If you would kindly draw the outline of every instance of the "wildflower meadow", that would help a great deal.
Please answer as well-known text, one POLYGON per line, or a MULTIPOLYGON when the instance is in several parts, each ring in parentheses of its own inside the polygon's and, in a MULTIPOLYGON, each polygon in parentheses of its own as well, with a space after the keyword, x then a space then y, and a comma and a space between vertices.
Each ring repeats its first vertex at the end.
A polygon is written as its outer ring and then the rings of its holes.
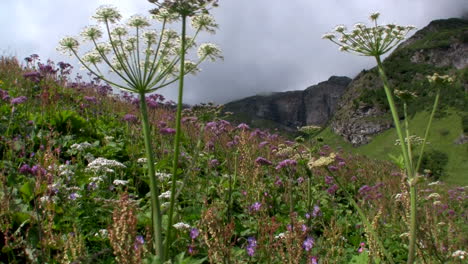
POLYGON ((210 104, 183 106, 185 75, 201 73, 204 63, 219 63, 223 59, 221 48, 211 43, 197 43, 200 35, 207 37, 219 30, 211 11, 219 5, 215 0, 181 0, 165 1, 149 0, 155 6, 148 17, 138 15, 124 18, 116 7, 102 6, 93 17, 94 25, 86 27, 79 37, 65 36, 58 44, 58 50, 80 62, 88 76, 76 74, 71 64, 44 59, 34 54, 22 60, 14 57, 0 57, 0 263, 185 263, 298 263, 468 263, 468 204, 466 187, 450 185, 419 174, 422 157, 442 90, 454 82, 452 77, 435 73, 427 77, 427 87, 437 93, 423 138, 413 140, 406 109, 413 95, 409 92, 395 88, 387 79, 381 57, 404 40, 413 26, 378 25, 379 12, 371 14, 369 26, 358 24, 349 31, 342 25, 322 37, 337 44, 342 51, 375 58, 396 129, 402 154, 392 162, 374 160, 330 146, 316 135, 324 128, 312 126, 299 128, 301 136, 292 138, 245 124, 231 122, 221 106, 210 104), (178 102, 169 101, 157 91, 175 83, 178 90, 178 102), (394 102, 395 96, 404 101, 403 109, 397 109, 394 102))

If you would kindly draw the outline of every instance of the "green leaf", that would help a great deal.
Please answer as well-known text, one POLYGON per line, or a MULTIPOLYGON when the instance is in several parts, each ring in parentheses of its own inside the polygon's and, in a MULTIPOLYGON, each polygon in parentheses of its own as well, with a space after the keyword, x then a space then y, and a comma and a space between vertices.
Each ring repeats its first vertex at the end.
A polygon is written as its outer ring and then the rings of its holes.
POLYGON ((368 252, 366 251, 362 253, 361 253, 358 255, 353 256, 350 263, 357 264, 367 264, 369 260, 368 252))
POLYGON ((393 162, 401 169, 404 169, 405 168, 404 159, 402 155, 400 154, 399 156, 395 156, 391 154, 388 155, 393 162))
POLYGON ((29 203, 34 197, 34 184, 31 182, 33 181, 29 181, 25 183, 24 183, 19 190, 21 193, 24 201, 29 203))

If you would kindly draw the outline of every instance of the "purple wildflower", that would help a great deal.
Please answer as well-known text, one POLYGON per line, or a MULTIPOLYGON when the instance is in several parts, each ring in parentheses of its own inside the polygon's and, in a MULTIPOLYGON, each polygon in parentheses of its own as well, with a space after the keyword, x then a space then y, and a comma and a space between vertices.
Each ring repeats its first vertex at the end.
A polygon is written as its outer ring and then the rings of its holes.
POLYGON ((199 230, 196 228, 192 228, 190 231, 190 237, 192 240, 196 239, 199 235, 199 230))
POLYGON ((262 157, 257 157, 255 161, 256 164, 261 165, 265 165, 267 166, 272 165, 272 162, 262 157))
POLYGON ((307 237, 304 241, 302 245, 303 247, 306 251, 310 251, 313 247, 315 242, 313 238, 311 237, 307 237))
POLYGON ((135 123, 137 120, 137 116, 136 116, 132 114, 126 114, 122 119, 127 122, 131 123, 135 123))
POLYGON ((171 128, 162 128, 161 130, 160 128, 160 133, 164 135, 172 135, 176 133, 175 129, 171 128))
POLYGON ((314 256, 312 256, 310 260, 309 264, 318 264, 318 258, 314 256))
POLYGON ((329 185, 333 184, 333 177, 329 176, 325 176, 325 182, 328 186, 329 185))
POLYGON ((258 146, 260 148, 262 148, 268 144, 270 143, 266 141, 262 141, 264 142, 260 142, 258 146))
POLYGON ((25 79, 29 79, 31 81, 35 83, 39 83, 43 77, 40 72, 35 71, 31 71, 33 72, 28 72, 23 74, 23 76, 25 79))
POLYGON ((75 200, 81 196, 75 192, 74 192, 69 195, 69 199, 74 201, 75 200))
POLYGON ((338 169, 338 167, 333 165, 329 165, 331 166, 328 166, 328 169, 331 171, 337 171, 338 169))
POLYGON ((21 166, 19 170, 20 173, 23 174, 32 174, 32 171, 29 165, 25 164, 21 166))
POLYGON ((209 161, 209 166, 212 168, 214 168, 220 165, 220 163, 217 159, 213 159, 209 161))
POLYGON ((137 243, 140 245, 143 245, 145 242, 144 237, 140 235, 137 235, 135 241, 137 243))
POLYGON ((296 160, 291 159, 287 159, 282 161, 276 166, 276 170, 279 170, 285 167, 292 167, 297 165, 297 164, 296 160))
POLYGON ((10 103, 13 105, 16 105, 24 103, 27 99, 27 97, 25 96, 21 96, 19 97, 13 98, 10 103))
POLYGON ((297 180, 297 183, 300 184, 304 182, 304 178, 303 177, 299 177, 297 180))
POLYGON ((256 212, 258 212, 260 209, 262 204, 260 202, 256 202, 250 206, 250 210, 256 212))
POLYGON ((249 237, 247 240, 247 244, 248 242, 246 249, 247 253, 251 258, 255 253, 255 251, 257 246, 257 242, 255 238, 254 237, 249 237))
POLYGON ((0 89, 0 99, 4 101, 8 101, 10 97, 7 91, 0 89))
POLYGON ((238 129, 242 130, 244 131, 249 129, 250 128, 247 124, 243 123, 242 123, 238 125, 237 128, 238 129))
POLYGON ((314 218, 321 215, 321 211, 319 206, 318 205, 314 205, 314 209, 313 210, 312 215, 314 218))
POLYGON ((338 190, 338 186, 335 184, 333 185, 327 189, 327 192, 331 195, 336 194, 334 193, 338 190))
POLYGON ((84 96, 84 99, 89 102, 96 104, 97 102, 97 98, 93 96, 84 96))

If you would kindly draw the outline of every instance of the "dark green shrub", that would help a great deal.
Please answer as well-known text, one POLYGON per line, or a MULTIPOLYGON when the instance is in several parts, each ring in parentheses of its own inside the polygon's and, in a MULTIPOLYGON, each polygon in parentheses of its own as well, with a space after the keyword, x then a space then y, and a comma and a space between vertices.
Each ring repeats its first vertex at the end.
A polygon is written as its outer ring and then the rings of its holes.
POLYGON ((468 115, 464 115, 462 118, 462 126, 463 132, 464 134, 468 134, 468 115))
POLYGON ((430 171, 429 175, 436 180, 438 180, 442 175, 443 177, 445 168, 448 162, 448 157, 446 153, 436 150, 432 150, 423 154, 423 157, 421 163, 420 170, 419 172, 423 174, 425 169, 426 170, 430 170, 430 171))

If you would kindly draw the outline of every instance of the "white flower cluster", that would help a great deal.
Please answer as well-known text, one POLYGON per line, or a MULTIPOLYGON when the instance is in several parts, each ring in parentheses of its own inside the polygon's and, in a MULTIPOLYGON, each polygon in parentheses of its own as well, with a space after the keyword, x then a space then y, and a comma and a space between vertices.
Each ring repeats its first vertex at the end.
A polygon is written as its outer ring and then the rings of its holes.
POLYGON ((148 163, 147 162, 147 158, 139 158, 137 161, 137 163, 144 164, 148 163))
POLYGON ((159 179, 160 181, 164 181, 172 178, 172 174, 157 172, 155 173, 155 177, 159 179))
POLYGON ((92 147, 92 144, 91 144, 87 142, 83 142, 81 143, 76 143, 70 146, 70 148, 74 150, 81 151, 88 149, 92 147))
POLYGON ((467 252, 462 250, 458 250, 454 252, 453 251, 452 257, 458 258, 463 260, 467 256, 467 252))
POLYGON ((124 186, 128 184, 129 181, 127 180, 119 180, 117 179, 113 181, 113 184, 117 186, 120 185, 124 186))
POLYGON ((199 58, 203 58, 201 59, 207 58, 211 60, 211 61, 215 61, 217 59, 222 59, 221 51, 217 45, 210 43, 204 43, 199 46, 198 53, 199 58))
MULTIPOLYGON (((406 143, 410 142, 412 146, 414 146, 423 144, 424 140, 424 139, 420 137, 415 135, 411 135, 411 136, 405 138, 405 143, 406 143)), ((398 138, 395 142, 395 145, 401 145, 400 141, 398 138)), ((426 144, 430 144, 431 143, 426 141, 426 144)))
POLYGON ((105 158, 100 157, 96 159, 89 163, 86 170, 96 172, 100 171, 109 172, 111 173, 115 171, 111 168, 126 168, 126 166, 118 161, 105 159, 105 158))
POLYGON ((173 227, 178 230, 189 229, 190 227, 191 226, 187 224, 182 222, 180 222, 175 224, 174 223, 173 227))
POLYGON ((171 196, 171 191, 167 191, 159 195, 159 198, 162 199, 169 199, 171 196))
POLYGON ((93 236, 97 237, 106 238, 108 237, 108 230, 106 229, 101 229, 93 236))
POLYGON ((215 33, 215 30, 218 26, 213 17, 208 14, 199 14, 201 15, 194 16, 192 19, 191 24, 192 22, 192 27, 197 30, 204 31, 211 33, 215 33))
POLYGON ((333 42, 339 46, 341 51, 349 51, 360 55, 369 56, 379 56, 389 51, 401 42, 409 32, 416 28, 413 26, 399 26, 391 24, 384 26, 377 25, 377 20, 381 13, 376 12, 371 14, 369 18, 376 25, 372 27, 368 27, 361 23, 356 24, 352 30, 348 33, 346 26, 340 25, 334 29, 335 33, 327 33, 322 36, 323 39, 327 39, 333 42))

